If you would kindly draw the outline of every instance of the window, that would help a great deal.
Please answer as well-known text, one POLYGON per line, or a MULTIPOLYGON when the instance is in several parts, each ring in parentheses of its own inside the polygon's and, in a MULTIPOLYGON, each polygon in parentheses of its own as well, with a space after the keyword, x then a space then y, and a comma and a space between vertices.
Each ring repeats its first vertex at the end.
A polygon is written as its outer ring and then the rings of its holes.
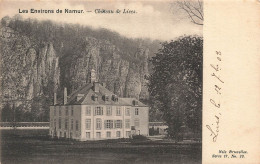
POLYGON ((102 128, 102 121, 99 117, 97 120, 96 118, 96 129, 99 130, 102 128))
POLYGON ((138 101, 137 100, 133 100, 133 104, 134 106, 138 105, 138 101))
POLYGON ((73 119, 71 119, 71 130, 73 130, 73 119))
POLYGON ((68 107, 66 107, 66 112, 65 113, 67 117, 68 115, 68 107))
POLYGON ((130 108, 126 108, 125 114, 126 116, 130 116, 130 108))
POLYGON ((90 132, 86 132, 86 138, 89 139, 90 137, 90 132))
POLYGON ((64 138, 66 138, 66 132, 64 132, 64 138))
POLYGON ((86 130, 92 129, 91 128, 91 119, 86 119, 86 130))
POLYGON ((76 129, 78 132, 79 128, 79 123, 77 119, 76 121, 76 129))
POLYGON ((103 108, 101 107, 96 107, 95 111, 95 115, 103 115, 103 108))
POLYGON ((61 118, 59 118, 59 129, 61 129, 61 118))
POLYGON ((61 108, 61 106, 59 109, 59 116, 61 116, 61 111, 62 113, 61 108))
POLYGON ((115 120, 115 128, 122 128, 122 120, 115 120))
POLYGON ((56 119, 54 119, 53 127, 56 128, 56 119))
POLYGON ((130 137, 131 133, 131 131, 126 131, 126 137, 130 137))
POLYGON ((107 95, 105 95, 105 101, 109 101, 109 96, 107 95))
POLYGON ((139 109, 137 108, 135 108, 135 115, 139 115, 139 109))
POLYGON ((52 119, 50 119, 50 124, 49 122, 50 129, 52 126, 52 119))
POLYGON ((108 129, 112 129, 113 127, 113 120, 105 120, 105 128, 108 129))
POLYGON ((112 100, 116 102, 118 102, 118 96, 116 95, 112 95, 112 100))
POLYGON ((134 122, 135 127, 139 127, 139 119, 135 119, 134 122))
POLYGON ((111 138, 111 132, 109 130, 106 134, 107 139, 108 138, 111 138))
POLYGON ((130 121, 131 120, 127 119, 125 121, 125 128, 130 128, 130 121))
POLYGON ((65 130, 69 129, 68 128, 68 119, 65 119, 65 130))
POLYGON ((116 137, 119 137, 117 138, 121 137, 121 132, 120 131, 116 131, 116 137))
POLYGON ((91 106, 89 106, 86 108, 85 115, 87 116, 91 116, 91 106))
POLYGON ((106 114, 107 116, 111 116, 112 114, 112 110, 111 106, 107 106, 106 109, 106 114))
POLYGON ((74 114, 74 110, 72 108, 71 110, 71 116, 75 115, 74 114))
POLYGON ((96 132, 96 138, 101 138, 101 132, 96 132))
POLYGON ((121 115, 121 109, 122 108, 118 107, 116 109, 116 115, 119 116, 121 115))
POLYGON ((61 131, 59 137, 62 137, 62 133, 61 131))
POLYGON ((94 101, 98 101, 98 94, 97 96, 96 94, 92 96, 94 101))

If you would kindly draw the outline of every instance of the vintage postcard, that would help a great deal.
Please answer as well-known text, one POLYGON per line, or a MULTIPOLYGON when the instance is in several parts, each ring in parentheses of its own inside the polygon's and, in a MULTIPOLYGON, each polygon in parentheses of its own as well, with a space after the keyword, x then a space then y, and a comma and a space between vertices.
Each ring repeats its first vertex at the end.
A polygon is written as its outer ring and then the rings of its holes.
POLYGON ((86 163, 90 164, 101 163, 174 164, 210 164, 228 163, 260 164, 260 159, 260 55, 260 1, 240 0, 217 1, 207 0, 155 0, 133 1, 127 0, 117 1, 113 0, 87 1, 51 1, 39 0, 9 1, 2 0, 0 4, 0 117, 0 164, 54 163, 69 164, 86 163))

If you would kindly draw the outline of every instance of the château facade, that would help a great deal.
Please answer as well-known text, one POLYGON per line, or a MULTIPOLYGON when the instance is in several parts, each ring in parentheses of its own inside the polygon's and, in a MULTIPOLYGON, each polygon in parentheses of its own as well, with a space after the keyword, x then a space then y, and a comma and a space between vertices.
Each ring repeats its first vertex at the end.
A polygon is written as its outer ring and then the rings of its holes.
POLYGON ((105 88, 104 84, 102 84, 96 81, 95 72, 93 69, 91 72, 91 79, 89 83, 75 91, 68 98, 66 87, 64 90, 64 94, 63 103, 57 104, 56 101, 56 94, 54 94, 54 104, 50 108, 50 126, 49 133, 52 137, 76 139, 81 141, 124 138, 128 138, 134 135, 143 135, 148 136, 149 132, 149 107, 134 98, 121 98, 116 95, 105 88))

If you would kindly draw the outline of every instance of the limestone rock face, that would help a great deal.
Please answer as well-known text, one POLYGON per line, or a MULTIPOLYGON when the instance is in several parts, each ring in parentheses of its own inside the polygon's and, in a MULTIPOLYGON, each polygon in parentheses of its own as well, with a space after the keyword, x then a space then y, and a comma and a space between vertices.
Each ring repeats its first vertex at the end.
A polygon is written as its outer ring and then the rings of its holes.
POLYGON ((8 27, 4 27, 0 29, 1 53, 1 96, 4 100, 8 100, 12 99, 21 101, 15 101, 18 105, 33 99, 34 97, 45 94, 48 95, 48 91, 57 89, 59 84, 60 71, 59 64, 59 59, 53 47, 53 43, 45 43, 40 46, 34 44, 27 36, 21 35, 8 27))
MULTIPOLYGON (((1 69, 0 67, 1 75, 1 99, 5 101, 10 101, 10 99, 16 99, 17 106, 22 104, 26 106, 34 100, 41 101, 43 96, 47 99, 50 106, 53 98, 53 92, 61 92, 63 87, 68 87, 69 94, 90 81, 90 70, 95 69, 98 81, 106 84, 106 88, 113 92, 121 97, 132 97, 145 99, 148 98, 147 81, 145 78, 149 74, 148 70, 149 50, 144 46, 140 45, 139 48, 132 49, 132 56, 130 56, 109 41, 86 36, 80 48, 76 50, 79 54, 75 57, 70 57, 76 54, 71 54, 67 55, 70 64, 64 63, 64 56, 63 52, 69 49, 65 39, 59 42, 47 41, 37 41, 29 36, 20 33, 7 26, 3 26, 0 30, 0 35, 1 69)), ((42 105, 36 105, 36 108, 41 108, 42 105)), ((63 95, 59 94, 60 98, 63 95)), ((26 109, 31 109, 26 107, 26 109)))
POLYGON ((73 61, 70 70, 70 79, 72 79, 72 91, 73 91, 90 81, 89 74, 91 69, 95 69, 97 73, 97 79, 98 81, 106 84, 106 88, 122 97, 148 98, 147 82, 145 79, 145 75, 148 75, 148 56, 149 50, 142 47, 136 50, 135 57, 139 60, 138 64, 134 63, 130 63, 126 60, 122 58, 122 52, 113 45, 107 41, 101 40, 97 40, 94 38, 86 38, 85 48, 82 52, 82 56, 75 61, 73 61))

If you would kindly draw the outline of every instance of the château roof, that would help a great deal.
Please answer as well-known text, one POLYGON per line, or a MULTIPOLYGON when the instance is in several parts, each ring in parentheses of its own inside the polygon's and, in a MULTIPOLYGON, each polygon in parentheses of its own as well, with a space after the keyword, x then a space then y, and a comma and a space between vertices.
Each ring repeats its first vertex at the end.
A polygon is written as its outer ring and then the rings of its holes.
MULTIPOLYGON (((98 82, 93 82, 95 83, 89 83, 81 87, 77 90, 70 94, 66 105, 111 105, 130 106, 147 106, 134 98, 121 98, 116 95, 112 92, 110 91, 98 82), (95 86, 96 84, 98 89, 97 89, 95 93, 95 86), (116 102, 115 99, 118 99, 116 102)), ((58 104, 56 105, 62 105, 62 103, 58 104)))
POLYGON ((68 101, 67 105, 72 105, 76 104, 81 105, 99 105, 97 104, 108 105, 130 105, 124 101, 116 95, 97 82, 94 83, 96 84, 92 83, 86 84, 86 85, 80 88, 70 95, 68 101), (98 92, 95 92, 94 89, 94 85, 98 85, 98 92), (114 101, 113 98, 117 98, 118 100, 119 101, 114 101), (97 98, 95 101, 95 97, 97 97, 97 98), (106 99, 107 96, 107 101, 106 99))
POLYGON ((122 98, 123 100, 124 101, 132 106, 139 106, 141 107, 148 106, 144 104, 135 98, 122 98))

